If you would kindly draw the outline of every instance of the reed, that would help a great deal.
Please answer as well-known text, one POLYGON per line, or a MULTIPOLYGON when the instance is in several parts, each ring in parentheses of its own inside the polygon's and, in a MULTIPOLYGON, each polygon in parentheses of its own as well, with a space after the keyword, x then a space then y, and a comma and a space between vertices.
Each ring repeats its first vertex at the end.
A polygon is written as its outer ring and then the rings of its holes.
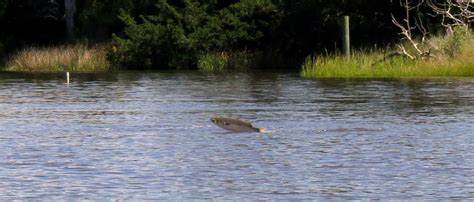
MULTIPOLYGON (((342 55, 332 55, 319 57, 313 56, 306 58, 300 73, 302 77, 312 78, 343 77, 357 77, 380 78, 415 77, 474 77, 474 39, 471 37, 464 42, 464 44, 455 56, 440 52, 433 58, 427 59, 411 60, 400 56, 396 57, 385 58, 390 51, 385 50, 357 51, 349 59, 342 55)), ((437 40, 441 43, 447 40, 433 39, 433 41, 437 40)))
POLYGON ((246 70, 258 67, 261 62, 262 54, 259 52, 240 51, 236 52, 220 52, 208 53, 201 56, 198 60, 198 69, 202 71, 214 71, 237 70, 246 70))
POLYGON ((230 55, 224 52, 217 52, 215 53, 205 54, 201 56, 198 60, 198 69, 202 71, 222 71, 226 69, 228 65, 229 59, 230 55))
POLYGON ((106 57, 107 52, 105 45, 97 45, 90 47, 84 44, 74 44, 72 45, 64 45, 49 47, 28 47, 14 54, 7 60, 5 70, 9 71, 30 72, 59 72, 63 71, 80 72, 88 72, 107 71, 111 69, 106 57))
POLYGON ((220 52, 208 53, 201 56, 198 60, 198 69, 202 71, 225 71, 229 70, 246 71, 253 69, 275 69, 284 68, 288 66, 288 60, 279 53, 272 51, 263 52, 261 51, 235 51, 233 52, 220 52))

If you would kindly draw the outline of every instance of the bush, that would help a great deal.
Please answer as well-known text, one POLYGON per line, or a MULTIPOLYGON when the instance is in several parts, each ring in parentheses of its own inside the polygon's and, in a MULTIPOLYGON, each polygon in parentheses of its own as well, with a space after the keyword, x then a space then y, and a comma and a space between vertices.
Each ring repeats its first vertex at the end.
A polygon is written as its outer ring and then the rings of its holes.
POLYGON ((135 18, 125 11, 121 12, 120 18, 125 24, 125 29, 123 35, 113 35, 113 49, 109 52, 109 59, 117 66, 150 69, 162 69, 166 68, 181 69, 197 68, 199 60, 206 58, 206 54, 210 52, 232 52, 248 48, 241 44, 253 44, 257 48, 260 39, 264 36, 264 32, 278 20, 278 10, 271 0, 242 0, 216 11, 216 3, 199 3, 195 1, 185 0, 179 3, 172 4, 164 0, 159 0, 157 4, 157 14, 135 18))
POLYGON ((450 35, 448 37, 443 45, 443 49, 445 53, 446 54, 452 58, 459 54, 460 53, 464 43, 465 43, 468 35, 469 34, 466 28, 461 26, 457 26, 453 28, 453 33, 450 35))

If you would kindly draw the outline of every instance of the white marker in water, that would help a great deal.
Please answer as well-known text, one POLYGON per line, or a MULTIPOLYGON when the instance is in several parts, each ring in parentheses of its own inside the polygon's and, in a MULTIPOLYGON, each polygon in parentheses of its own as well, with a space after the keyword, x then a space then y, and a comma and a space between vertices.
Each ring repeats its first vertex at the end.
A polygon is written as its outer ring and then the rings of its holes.
POLYGON ((70 82, 70 76, 69 72, 66 72, 67 84, 71 83, 70 82))

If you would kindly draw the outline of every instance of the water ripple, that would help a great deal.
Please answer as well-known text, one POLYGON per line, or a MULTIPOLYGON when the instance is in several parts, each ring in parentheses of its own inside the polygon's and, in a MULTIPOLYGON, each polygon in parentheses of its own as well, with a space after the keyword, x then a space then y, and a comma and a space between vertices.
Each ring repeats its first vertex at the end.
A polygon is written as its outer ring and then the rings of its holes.
POLYGON ((94 200, 111 199, 123 200, 190 199, 252 200, 309 199, 429 199, 474 199, 474 153, 472 149, 474 145, 474 81, 468 79, 448 80, 303 80, 292 74, 265 73, 237 74, 203 74, 192 72, 172 72, 152 73, 121 72, 107 75, 93 74, 73 75, 73 82, 66 86, 59 75, 45 78, 20 74, 0 74, 0 152, 0 199, 94 200), (233 134, 214 126, 208 119, 214 115, 235 116, 251 120, 258 126, 268 128, 269 132, 262 134, 233 134))

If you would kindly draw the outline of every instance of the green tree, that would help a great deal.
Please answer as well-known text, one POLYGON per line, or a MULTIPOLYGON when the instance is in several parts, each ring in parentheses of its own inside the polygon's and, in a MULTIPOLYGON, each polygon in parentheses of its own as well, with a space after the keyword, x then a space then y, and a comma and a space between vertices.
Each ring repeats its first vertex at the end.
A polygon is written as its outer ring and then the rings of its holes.
MULTIPOLYGON (((0 0, 0 27, 4 27, 5 25, 4 17, 7 4, 7 0, 0 0)), ((5 46, 4 44, 5 34, 6 33, 0 32, 0 57, 4 57, 3 56, 5 53, 5 46)), ((0 65, 2 61, 0 59, 0 65)))
POLYGON ((125 23, 124 34, 120 36, 114 35, 114 45, 110 57, 114 63, 123 66, 149 68, 195 68, 199 55, 210 51, 254 48, 262 45, 259 40, 272 28, 276 26, 279 15, 277 7, 269 0, 243 0, 229 5, 218 10, 219 6, 215 1, 204 1, 200 2, 188 0, 184 0, 171 4, 165 0, 161 0, 156 4, 157 12, 153 15, 141 16, 137 19, 124 10, 119 18, 125 23))
POLYGON ((121 31, 122 27, 120 21, 118 17, 120 9, 129 9, 133 7, 133 1, 129 0, 90 0, 86 1, 77 1, 79 35, 86 38, 90 39, 99 40, 105 40, 110 39, 112 33, 121 31))
POLYGON ((14 49, 17 47, 21 47, 27 44, 47 44, 61 41, 65 32, 63 18, 63 11, 61 2, 54 0, 7 0, 0 3, 0 10, 1 14, 0 20, 2 24, 1 34, 6 38, 8 49, 14 49))

